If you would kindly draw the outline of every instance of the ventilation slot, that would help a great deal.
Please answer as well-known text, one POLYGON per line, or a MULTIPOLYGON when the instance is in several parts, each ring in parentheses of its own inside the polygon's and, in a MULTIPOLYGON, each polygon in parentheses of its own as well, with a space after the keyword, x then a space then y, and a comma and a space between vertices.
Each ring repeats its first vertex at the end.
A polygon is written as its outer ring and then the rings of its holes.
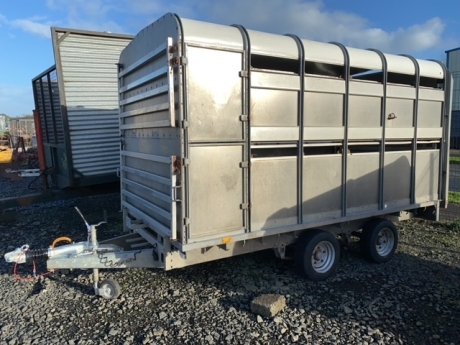
POLYGON ((255 55, 251 55, 251 67, 255 69, 267 70, 271 71, 282 72, 287 72, 292 73, 299 74, 299 61, 290 59, 276 57, 270 56, 259 55, 253 54, 255 55))
POLYGON ((344 78, 345 74, 345 70, 344 66, 329 64, 315 62, 307 61, 305 63, 305 73, 309 75, 315 75, 333 77, 340 78, 344 78))

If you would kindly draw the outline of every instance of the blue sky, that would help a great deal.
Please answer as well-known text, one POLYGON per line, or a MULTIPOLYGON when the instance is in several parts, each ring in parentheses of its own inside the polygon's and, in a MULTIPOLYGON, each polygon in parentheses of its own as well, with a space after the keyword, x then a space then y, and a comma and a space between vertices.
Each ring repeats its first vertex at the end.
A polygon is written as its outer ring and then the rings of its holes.
POLYGON ((380 49, 385 52, 411 54, 418 58, 426 58, 444 60, 446 50, 460 46, 460 0, 433 1, 421 0, 387 0, 383 1, 367 0, 86 0, 20 0, 10 1, 2 0, 0 6, 0 112, 13 116, 30 114, 34 106, 30 80, 54 64, 50 33, 51 26, 79 29, 134 34, 167 12, 174 12, 183 17, 225 24, 241 24, 248 28, 281 34, 292 33, 302 38, 323 41, 337 41, 353 47, 380 49))

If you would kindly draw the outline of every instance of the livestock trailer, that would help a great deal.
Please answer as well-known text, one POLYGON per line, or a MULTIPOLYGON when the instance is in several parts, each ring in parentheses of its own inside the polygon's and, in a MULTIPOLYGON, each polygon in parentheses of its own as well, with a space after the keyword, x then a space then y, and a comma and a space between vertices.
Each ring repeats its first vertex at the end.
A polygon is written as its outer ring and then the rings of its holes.
POLYGON ((118 91, 117 72, 117 65, 120 53, 134 36, 54 27, 51 30, 55 64, 32 80, 35 104, 41 129, 46 160, 46 172, 51 178, 53 184, 59 188, 85 186, 117 181, 117 170, 119 166, 118 91))
POLYGON ((274 249, 277 256, 284 259, 287 247, 292 245, 299 270, 311 280, 324 280, 334 273, 339 259, 339 238, 346 244, 354 234, 360 238, 362 252, 373 262, 385 262, 395 254, 399 235, 393 222, 416 216, 438 219, 439 208, 447 202, 450 95, 451 76, 442 63, 416 59, 410 56, 385 54, 379 51, 350 48, 338 43, 323 43, 302 39, 294 35, 278 35, 249 30, 240 25, 226 26, 184 19, 174 14, 167 14, 140 32, 121 53, 118 67, 121 147, 120 154, 121 204, 126 235, 98 242, 95 226, 86 225, 92 241, 47 250, 37 254, 24 248, 8 254, 7 260, 15 262, 22 251, 25 257, 46 256, 49 269, 94 268, 95 293, 113 299, 120 291, 118 284, 110 279, 98 284, 98 268, 152 267, 168 270, 265 249, 274 249))

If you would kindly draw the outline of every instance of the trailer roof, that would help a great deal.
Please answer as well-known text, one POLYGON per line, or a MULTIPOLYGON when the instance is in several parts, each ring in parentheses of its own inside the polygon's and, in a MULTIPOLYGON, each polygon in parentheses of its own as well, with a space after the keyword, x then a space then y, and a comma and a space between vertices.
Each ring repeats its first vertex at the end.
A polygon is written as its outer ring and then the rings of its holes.
POLYGON ((246 30, 242 25, 235 25, 229 26, 181 18, 174 14, 168 13, 142 31, 138 35, 145 34, 147 28, 155 26, 150 32, 158 32, 158 28, 162 27, 171 29, 175 27, 177 31, 176 38, 181 40, 186 44, 198 45, 235 50, 247 49, 251 54, 279 58, 298 60, 303 49, 305 61, 326 64, 344 66, 348 62, 350 67, 365 71, 383 70, 386 66, 388 72, 409 75, 414 75, 419 73, 421 77, 426 77, 440 80, 444 78, 445 68, 441 62, 426 60, 421 60, 408 56, 382 53, 376 50, 346 47, 338 43, 329 43, 313 41, 299 38, 295 35, 281 35, 252 30, 246 30), (303 46, 299 48, 299 42, 303 46), (248 37, 243 38, 244 34, 248 37))

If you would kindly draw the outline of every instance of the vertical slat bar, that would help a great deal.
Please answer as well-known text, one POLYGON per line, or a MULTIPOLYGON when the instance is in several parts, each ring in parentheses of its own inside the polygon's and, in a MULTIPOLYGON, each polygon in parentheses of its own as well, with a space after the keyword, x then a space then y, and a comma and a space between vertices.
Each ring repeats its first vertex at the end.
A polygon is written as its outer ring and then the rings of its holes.
POLYGON ((411 185, 410 183, 411 189, 410 194, 411 204, 415 204, 416 194, 415 190, 416 182, 416 163, 417 145, 418 113, 419 94, 420 82, 420 69, 419 65, 417 61, 414 57, 407 55, 400 55, 406 57, 410 59, 413 63, 415 67, 415 85, 416 91, 414 104, 413 115, 414 137, 412 145, 411 176, 411 185))
POLYGON ((298 188, 297 195, 297 203, 298 223, 301 224, 303 223, 303 182, 304 148, 304 109, 305 87, 305 49, 301 39, 295 35, 288 34, 287 36, 291 37, 295 40, 298 47, 299 53, 299 61, 300 89, 298 99, 298 119, 299 131, 298 154, 298 161, 297 184, 298 188))
POLYGON ((442 67, 444 75, 444 81, 443 85, 445 94, 442 106, 441 126, 443 130, 443 136, 441 141, 440 154, 441 158, 439 164, 439 168, 441 173, 439 179, 439 197, 442 201, 441 207, 447 207, 448 203, 449 179, 449 161, 450 139, 450 128, 451 124, 450 119, 451 113, 452 91, 452 76, 450 72, 442 62, 431 60, 438 63, 442 67))
MULTIPOLYGON (((251 188, 250 186, 251 182, 250 175, 251 171, 250 160, 251 155, 250 134, 250 80, 251 58, 251 53, 250 38, 246 29, 240 25, 231 25, 239 29, 243 39, 243 48, 244 50, 242 58, 242 69, 247 71, 247 77, 243 77, 242 96, 242 105, 243 103, 242 115, 247 117, 247 121, 243 121, 243 138, 245 142, 244 145, 244 160, 248 162, 248 167, 243 170, 243 204, 251 205, 251 188)), ((251 232, 251 206, 246 209, 243 209, 243 222, 246 232, 251 232)))
MULTIPOLYGON (((181 225, 182 229, 182 244, 187 244, 189 240, 190 236, 188 220, 190 215, 190 200, 188 187, 190 179, 189 174, 189 169, 186 164, 182 164, 181 173, 181 211, 183 222, 181 225)), ((188 109, 187 86, 186 82, 187 80, 187 64, 178 66, 179 103, 182 108, 180 114, 180 121, 188 121, 188 109)), ((180 41, 177 44, 178 54, 186 58, 187 54, 186 45, 183 39, 184 35, 183 25, 181 19, 178 15, 174 14, 174 16, 178 24, 178 36, 180 41)), ((183 138, 182 155, 183 163, 189 158, 189 141, 188 126, 182 129, 183 138)))
POLYGON ((380 166, 379 177, 379 209, 385 209, 383 198, 384 200, 384 184, 385 162, 385 154, 386 132, 386 110, 387 94, 388 72, 388 66, 387 61, 385 55, 381 51, 374 49, 370 49, 368 50, 373 51, 378 54, 382 61, 382 69, 383 81, 382 79, 383 87, 383 97, 381 105, 381 118, 382 134, 382 138, 380 147, 379 168, 380 166))
POLYGON ((341 43, 331 42, 333 44, 337 45, 342 51, 344 55, 345 65, 345 71, 344 75, 345 83, 345 91, 343 109, 343 117, 344 133, 342 165, 342 216, 346 216, 347 212, 347 178, 348 156, 348 126, 349 100, 349 96, 350 66, 350 58, 347 50, 345 46, 341 43))

